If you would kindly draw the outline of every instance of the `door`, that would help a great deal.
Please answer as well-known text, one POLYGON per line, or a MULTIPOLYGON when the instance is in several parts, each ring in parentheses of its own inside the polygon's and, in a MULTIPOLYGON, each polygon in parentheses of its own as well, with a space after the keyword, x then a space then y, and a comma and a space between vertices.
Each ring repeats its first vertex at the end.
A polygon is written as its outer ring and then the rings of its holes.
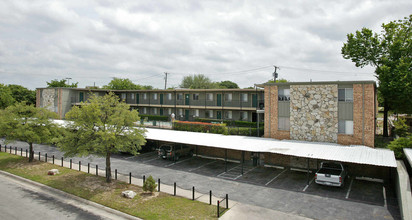
POLYGON ((162 108, 160 108, 160 115, 163 116, 163 113, 164 109, 162 108))
POLYGON ((137 92, 135 96, 136 96, 136 104, 139 104, 139 94, 137 92))
POLYGON ((217 119, 222 119, 222 112, 220 111, 216 111, 216 115, 217 119))
POLYGON ((185 94, 185 105, 189 105, 190 104, 190 100, 189 102, 190 98, 190 94, 185 94))
POLYGON ((160 104, 163 105, 163 95, 165 94, 160 94, 160 104))
POLYGON ((188 121, 189 121, 189 113, 190 111, 189 110, 185 110, 185 120, 188 121))
POLYGON ((252 94, 252 107, 257 107, 257 94, 252 94))
POLYGON ((217 94, 217 106, 222 106, 222 94, 217 94))
POLYGON ((79 102, 83 102, 84 100, 84 94, 85 93, 81 92, 79 94, 79 102))

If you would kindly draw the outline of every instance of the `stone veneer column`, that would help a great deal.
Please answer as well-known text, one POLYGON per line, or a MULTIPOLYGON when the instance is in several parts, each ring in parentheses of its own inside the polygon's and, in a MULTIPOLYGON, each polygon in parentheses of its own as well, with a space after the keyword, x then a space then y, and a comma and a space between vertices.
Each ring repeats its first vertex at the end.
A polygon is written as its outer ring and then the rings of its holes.
POLYGON ((337 143, 338 127, 338 88, 337 84, 332 84, 330 85, 290 85, 290 138, 293 140, 315 141, 322 142, 330 142, 337 143))
POLYGON ((265 86, 264 90, 265 90, 265 120, 264 137, 269 138, 275 138, 276 130, 277 132, 278 118, 277 107, 278 95, 277 86, 265 86))

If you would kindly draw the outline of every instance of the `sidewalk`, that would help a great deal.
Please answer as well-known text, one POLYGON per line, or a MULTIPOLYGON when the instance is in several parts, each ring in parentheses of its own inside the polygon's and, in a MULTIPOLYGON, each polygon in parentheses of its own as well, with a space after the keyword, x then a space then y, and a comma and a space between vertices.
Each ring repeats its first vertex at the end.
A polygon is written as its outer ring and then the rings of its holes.
POLYGON ((308 220, 309 218, 302 217, 273 210, 255 206, 237 203, 235 205, 220 218, 218 219, 223 220, 230 220, 234 219, 239 220, 250 220, 257 219, 255 220, 268 219, 277 219, 300 220, 308 220))

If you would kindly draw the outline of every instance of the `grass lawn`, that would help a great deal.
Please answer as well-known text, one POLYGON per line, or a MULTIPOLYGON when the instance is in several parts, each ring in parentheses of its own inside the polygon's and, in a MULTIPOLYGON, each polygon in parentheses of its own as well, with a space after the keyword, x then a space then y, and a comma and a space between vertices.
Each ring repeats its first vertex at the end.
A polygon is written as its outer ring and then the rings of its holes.
POLYGON ((106 183, 104 177, 99 177, 89 174, 47 163, 36 161, 29 164, 27 158, 22 157, 0 152, 0 169, 7 172, 32 180, 69 193, 118 210, 143 219, 216 219, 216 206, 210 205, 180 197, 169 195, 161 192, 152 194, 144 193, 140 187, 122 182, 114 180, 110 184, 106 183), (125 190, 133 190, 138 194, 132 199, 128 199, 121 196, 121 192, 125 190), (59 170, 60 174, 53 176, 47 175, 47 171, 54 168, 59 170))

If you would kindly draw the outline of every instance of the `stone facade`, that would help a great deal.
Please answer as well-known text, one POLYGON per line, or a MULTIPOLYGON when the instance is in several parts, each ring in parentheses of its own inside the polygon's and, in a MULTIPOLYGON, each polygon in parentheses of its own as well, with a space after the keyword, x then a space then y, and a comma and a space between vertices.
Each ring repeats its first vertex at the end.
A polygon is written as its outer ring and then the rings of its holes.
POLYGON ((315 141, 337 143, 338 139, 338 104, 337 100, 338 96, 338 88, 336 84, 332 84, 328 85, 290 85, 290 137, 294 140, 315 141))
POLYGON ((42 91, 41 100, 40 106, 45 108, 53 112, 56 112, 55 100, 56 94, 56 90, 54 89, 45 89, 42 91))

